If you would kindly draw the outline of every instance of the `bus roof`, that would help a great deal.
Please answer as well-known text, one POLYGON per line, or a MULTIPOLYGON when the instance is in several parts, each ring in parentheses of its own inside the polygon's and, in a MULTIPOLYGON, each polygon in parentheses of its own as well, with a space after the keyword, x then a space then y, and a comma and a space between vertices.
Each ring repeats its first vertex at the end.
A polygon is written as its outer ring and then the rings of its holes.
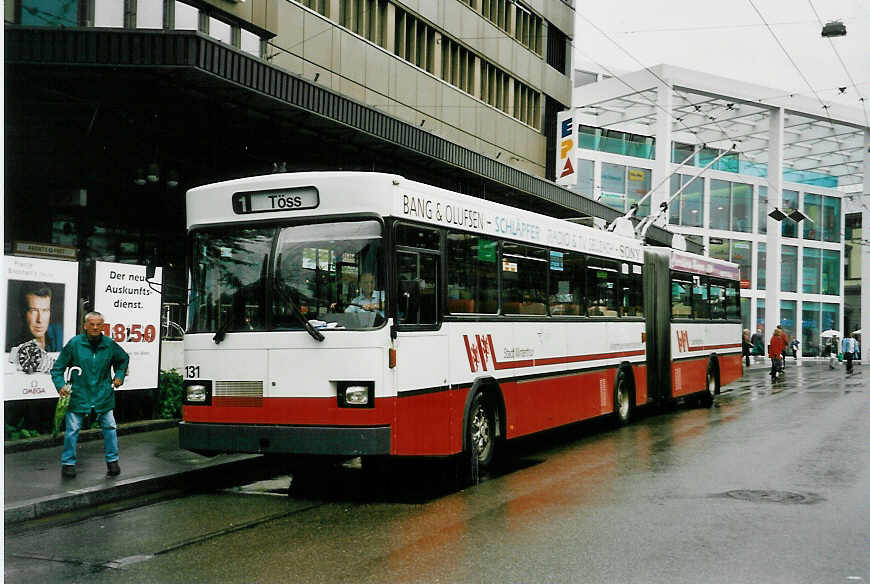
POLYGON ((728 261, 699 255, 677 250, 671 250, 670 265, 671 269, 688 273, 713 276, 736 281, 740 279, 740 274, 738 265, 728 261))
POLYGON ((582 225, 465 195, 406 179, 398 175, 382 173, 333 171, 273 174, 233 180, 193 188, 187 192, 187 212, 188 230, 206 226, 323 216, 337 216, 353 214, 377 214, 494 237, 592 254, 624 261, 643 262, 643 246, 638 240, 582 225), (292 208, 269 206, 269 199, 274 202, 278 197, 292 198, 294 193, 300 195, 300 206, 292 208), (248 202, 238 202, 246 197, 248 202))

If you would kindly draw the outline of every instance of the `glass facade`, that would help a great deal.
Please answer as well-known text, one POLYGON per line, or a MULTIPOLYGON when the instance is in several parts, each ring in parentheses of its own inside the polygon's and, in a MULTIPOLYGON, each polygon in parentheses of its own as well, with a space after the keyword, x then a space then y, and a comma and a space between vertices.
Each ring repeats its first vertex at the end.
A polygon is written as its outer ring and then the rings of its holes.
MULTIPOLYGON (((647 194, 651 187, 651 170, 609 163, 601 163, 601 202, 615 209, 627 212, 631 205, 637 202, 647 194)), ((636 216, 640 217, 649 215, 650 200, 648 199, 639 206, 636 216)))
POLYGON ((714 179, 710 181, 710 218, 709 225, 710 229, 728 230, 730 226, 731 212, 731 202, 730 183, 726 181, 714 179))
POLYGON ((670 194, 672 198, 682 185, 689 185, 670 204, 670 223, 678 225, 693 227, 703 227, 703 196, 704 178, 699 178, 688 184, 692 177, 688 175, 672 175, 670 181, 670 194))
POLYGON ((827 242, 841 242, 840 234, 841 212, 841 202, 840 198, 824 196, 824 203, 822 227, 823 239, 827 242))
POLYGON ((804 356, 818 356, 820 353, 820 303, 804 301, 802 304, 802 325, 801 354, 804 356))
POLYGON ((758 212, 758 233, 763 234, 767 234, 767 212, 768 214, 767 203, 768 199, 767 194, 767 187, 763 186, 759 186, 758 189, 759 193, 758 212))
POLYGON ((731 240, 731 254, 730 261, 737 264, 740 269, 740 284, 741 288, 751 288, 751 283, 753 270, 752 253, 752 242, 741 240, 731 240))
POLYGON ((840 252, 833 250, 822 250, 822 294, 833 295, 839 295, 840 291, 840 252))
MULTIPOLYGON (((788 210, 798 209, 798 203, 799 197, 797 191, 783 189, 782 194, 782 209, 790 209, 788 210)), ((798 228, 796 223, 789 219, 784 219, 782 222, 782 236, 794 238, 798 237, 798 228)))
POLYGON ((594 197, 594 161, 582 159, 578 159, 577 165, 578 183, 571 189, 580 194, 592 198, 594 197))
POLYGON ((783 245, 781 253, 781 290, 787 292, 797 292, 797 247, 793 246, 783 245))
POLYGON ((809 218, 802 222, 803 228, 803 235, 804 239, 813 240, 820 240, 821 216, 821 196, 816 194, 808 193, 804 193, 804 213, 809 218))
MULTIPOLYGON (((765 299, 759 298, 756 302, 757 307, 756 312, 756 329, 761 328, 763 332, 766 332, 765 325, 765 299)), ((766 345, 767 339, 765 339, 765 347, 766 345)))
POLYGON ((796 301, 792 300, 781 300, 780 303, 780 323, 779 323, 788 336, 789 341, 794 338, 796 327, 796 301))
POLYGON ((831 329, 838 330, 839 318, 839 305, 830 303, 822 303, 821 324, 822 331, 831 329))
POLYGON ((806 247, 803 252, 802 289, 804 293, 818 294, 820 291, 821 251, 821 249, 806 247))
POLYGON ((756 286, 758 290, 766 290, 766 243, 762 242, 759 242, 758 247, 758 276, 756 286))

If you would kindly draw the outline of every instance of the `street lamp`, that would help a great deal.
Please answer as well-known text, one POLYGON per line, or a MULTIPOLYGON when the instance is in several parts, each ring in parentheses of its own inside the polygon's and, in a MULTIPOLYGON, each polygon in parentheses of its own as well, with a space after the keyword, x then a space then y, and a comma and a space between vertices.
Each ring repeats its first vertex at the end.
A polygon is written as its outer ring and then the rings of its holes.
POLYGON ((821 36, 827 38, 844 36, 847 34, 845 24, 841 21, 831 21, 824 25, 821 32, 821 36))

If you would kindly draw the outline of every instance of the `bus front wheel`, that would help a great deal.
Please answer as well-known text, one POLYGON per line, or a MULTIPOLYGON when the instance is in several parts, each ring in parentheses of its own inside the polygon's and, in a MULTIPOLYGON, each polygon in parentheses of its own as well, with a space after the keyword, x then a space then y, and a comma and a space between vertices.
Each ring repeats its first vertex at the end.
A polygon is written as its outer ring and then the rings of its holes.
POLYGON ((458 472, 461 482, 473 485, 479 483, 481 470, 484 470, 491 466, 495 458, 496 450, 495 416, 493 403, 485 393, 477 393, 471 401, 465 430, 466 440, 466 448, 459 458, 459 465, 458 472))
POLYGON ((631 386, 628 376, 621 368, 617 373, 614 385, 614 414, 613 418, 616 426, 623 426, 629 423, 631 417, 633 408, 631 386))

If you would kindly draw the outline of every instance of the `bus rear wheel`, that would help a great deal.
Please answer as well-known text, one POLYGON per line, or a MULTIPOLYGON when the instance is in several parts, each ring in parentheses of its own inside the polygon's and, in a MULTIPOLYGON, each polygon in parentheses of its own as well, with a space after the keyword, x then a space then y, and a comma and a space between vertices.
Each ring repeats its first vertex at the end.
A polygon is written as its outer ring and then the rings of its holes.
POLYGON ((616 426, 623 426, 629 423, 632 413, 633 407, 631 385, 627 376, 621 368, 617 373, 614 385, 614 412, 613 419, 616 426))
POLYGON ((715 395, 718 393, 719 384, 718 375, 715 368, 712 364, 707 368, 705 390, 700 397, 699 400, 701 407, 712 407, 715 395))

